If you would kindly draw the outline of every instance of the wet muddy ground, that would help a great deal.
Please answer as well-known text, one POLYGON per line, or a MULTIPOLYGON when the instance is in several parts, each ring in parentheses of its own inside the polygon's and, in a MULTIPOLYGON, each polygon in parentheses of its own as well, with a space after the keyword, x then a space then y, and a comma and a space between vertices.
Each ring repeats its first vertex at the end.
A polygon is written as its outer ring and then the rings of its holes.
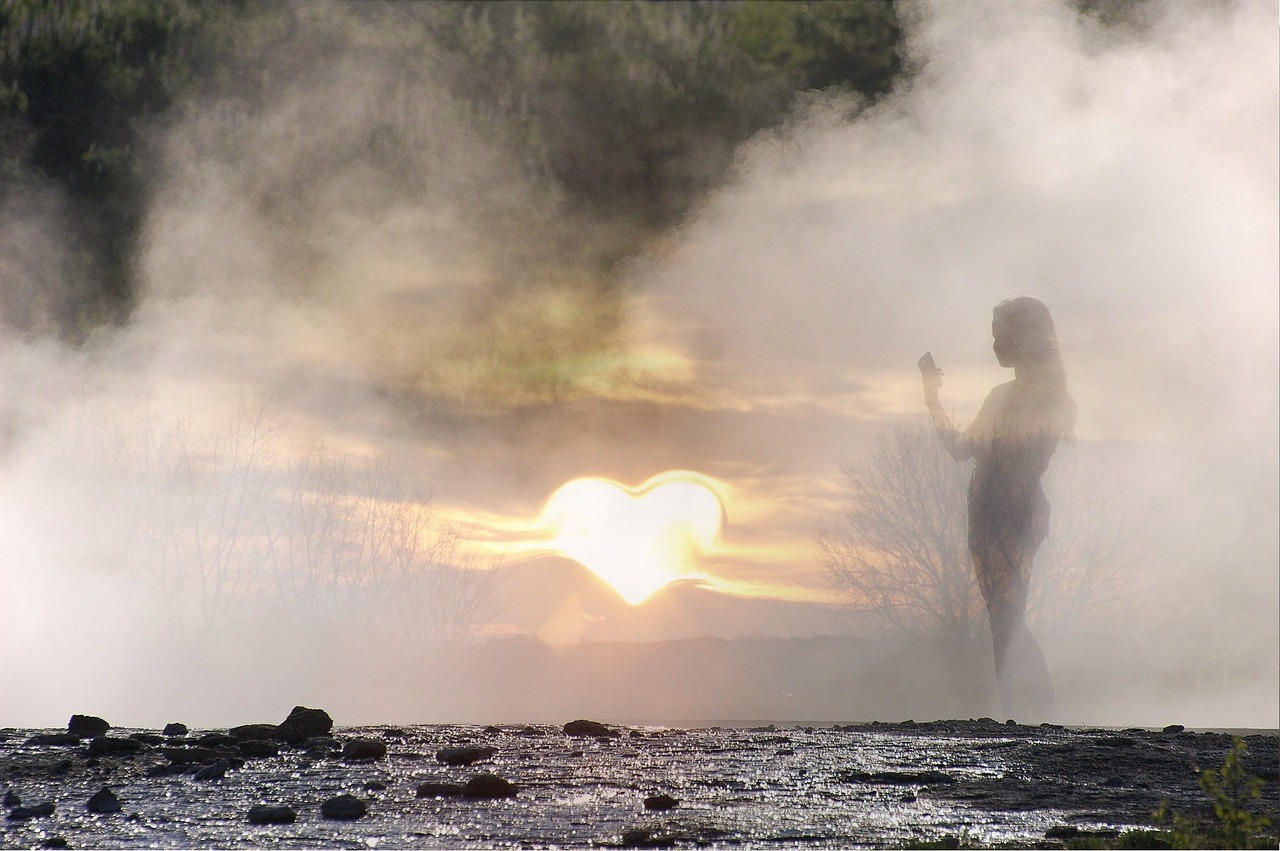
MULTIPOLYGON (((1053 847, 1074 832, 1108 835, 1151 824, 1151 813, 1162 804, 1189 815, 1206 810, 1197 771, 1221 765, 1234 740, 1224 733, 1022 726, 984 720, 815 727, 587 727, 570 736, 562 726, 433 726, 342 728, 294 745, 272 738, 273 725, 162 736, 159 732, 113 728, 98 738, 68 736, 67 731, 0 730, 0 782, 6 795, 0 847, 366 848, 453 847, 899 847, 958 838, 969 844, 1053 847)), ((1246 768, 1265 782, 1258 808, 1280 823, 1280 740, 1275 734, 1247 736, 1246 768)))

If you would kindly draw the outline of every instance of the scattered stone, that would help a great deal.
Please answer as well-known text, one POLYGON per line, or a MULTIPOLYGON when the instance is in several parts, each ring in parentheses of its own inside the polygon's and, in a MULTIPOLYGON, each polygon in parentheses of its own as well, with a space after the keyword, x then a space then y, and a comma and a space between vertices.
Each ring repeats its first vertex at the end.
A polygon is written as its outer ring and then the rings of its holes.
POLYGON ((88 750, 90 756, 109 756, 133 754, 140 752, 146 748, 143 743, 134 739, 126 738, 110 737, 105 735, 92 738, 88 750))
POLYGON ((342 746, 340 742, 333 738, 328 736, 317 736, 306 739, 302 746, 309 751, 336 751, 341 750, 342 746))
POLYGON ((199 781, 222 780, 230 766, 226 761, 219 760, 196 771, 193 775, 193 779, 199 781))
POLYGON ((566 735, 575 736, 601 738, 618 738, 623 735, 620 731, 598 722, 580 719, 566 723, 563 730, 566 735))
POLYGON ((621 846, 625 848, 658 848, 662 849, 676 847, 676 838, 670 835, 656 834, 652 830, 644 828, 636 828, 624 831, 621 835, 621 846))
POLYGON ((517 787, 505 779, 494 774, 481 774, 474 777, 463 786, 461 794, 464 798, 481 799, 491 799, 513 797, 517 794, 517 787))
POLYGON ((384 738, 408 738, 409 734, 405 731, 399 728, 388 728, 383 730, 381 734, 384 738))
POLYGON ((462 796, 464 787, 460 784, 445 782, 428 781, 420 784, 417 788, 416 797, 457 797, 462 796))
POLYGON ((646 810, 663 811, 670 810, 676 808, 680 803, 678 799, 664 793, 647 797, 643 801, 646 810))
POLYGON ((82 738, 91 738, 105 735, 112 726, 102 718, 87 715, 73 714, 68 723, 67 732, 82 738))
POLYGON ((1112 776, 1105 779, 1103 784, 1105 787, 1112 788, 1121 788, 1126 784, 1122 777, 1112 776))
POLYGON ((1047 830, 1044 835, 1046 839, 1067 840, 1077 838, 1081 832, 1078 827, 1069 825, 1053 826, 1047 830))
POLYGON ((129 734, 128 738, 135 740, 149 746, 161 745, 165 742, 164 738, 158 734, 146 732, 136 732, 129 734))
POLYGON ((356 820, 366 815, 368 811, 367 805, 360 799, 348 794, 343 794, 323 802, 321 806, 321 814, 324 818, 334 820, 356 820))
POLYGON ((49 734, 39 734, 32 736, 26 740, 25 744, 29 746, 55 746, 78 745, 82 739, 77 735, 69 732, 49 734))
POLYGON ((387 751, 385 743, 380 740, 367 738, 357 738, 349 741, 343 746, 342 753, 343 759, 349 761, 365 761, 385 758, 387 751))
POLYGON ((5 808, 15 808, 21 806, 21 798, 11 789, 7 789, 0 803, 2 803, 5 808))
POLYGON ((297 814, 291 807, 284 805, 254 805, 249 810, 247 819, 250 824, 260 825, 291 824, 296 821, 297 814))
POLYGON ((1177 734, 1185 731, 1185 727, 1180 724, 1173 724, 1166 726, 1162 729, 1162 733, 1167 734, 1177 734))
POLYGON ((169 737, 186 736, 189 731, 186 725, 176 722, 166 724, 162 731, 162 735, 169 737))
POLYGON ((229 735, 215 733, 211 733, 200 737, 197 741, 199 745, 208 748, 214 748, 232 746, 237 744, 239 740, 229 735))
POLYGON ((873 784, 902 785, 944 785, 956 783, 954 778, 942 772, 934 770, 920 772, 854 772, 843 774, 840 778, 846 782, 873 784))
POLYGON ((1131 747, 1136 745, 1137 741, 1131 737, 1123 736, 1110 736, 1100 738, 1096 740, 1096 744, 1102 746, 1119 748, 1122 747, 1131 747))
POLYGON ((497 749, 492 747, 449 747, 437 751, 436 758, 438 762, 453 766, 466 766, 492 757, 497 753, 497 749))
POLYGON ((70 847, 67 840, 63 837, 58 835, 54 835, 45 838, 41 843, 41 847, 47 849, 66 849, 70 847))
POLYGON ((104 787, 88 799, 86 807, 90 813, 106 814, 119 812, 123 809, 116 795, 108 787, 104 787))
POLYGON ((384 791, 388 788, 386 784, 380 781, 367 781, 364 785, 365 790, 371 792, 379 792, 384 791))
POLYGON ((291 745, 299 745, 305 743, 308 739, 319 736, 327 736, 333 728, 333 720, 324 710, 295 706, 287 718, 278 727, 278 736, 291 745))
POLYGON ((212 749, 198 746, 180 748, 165 748, 160 752, 173 763, 179 765, 196 764, 206 764, 215 760, 218 756, 218 752, 212 749))
POLYGON ((251 759, 258 758, 271 758, 277 756, 279 752, 279 745, 272 741, 256 739, 250 739, 240 743, 236 749, 240 756, 251 759))
POLYGON ((486 735, 499 735, 503 732, 499 727, 490 725, 483 728, 482 733, 486 735))
POLYGON ((279 726, 272 724, 248 724, 235 727, 228 730, 228 734, 234 741, 257 740, 270 740, 276 738, 279 732, 279 726))
POLYGON ((43 802, 43 803, 27 806, 20 806, 10 811, 7 816, 8 820, 18 821, 51 816, 55 810, 55 804, 51 802, 43 802))

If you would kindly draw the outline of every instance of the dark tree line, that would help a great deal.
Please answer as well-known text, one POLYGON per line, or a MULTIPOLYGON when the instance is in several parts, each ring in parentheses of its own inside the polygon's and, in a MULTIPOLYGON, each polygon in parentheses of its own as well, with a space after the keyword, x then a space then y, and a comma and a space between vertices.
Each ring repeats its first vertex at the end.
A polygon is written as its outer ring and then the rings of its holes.
MULTIPOLYGON (((4 0, 0 10, 0 204, 34 182, 58 191, 76 279, 86 282, 63 304, 53 305, 61 334, 74 340, 100 324, 127 320, 137 292, 134 265, 154 173, 154 135, 200 96, 253 101, 280 81, 337 52, 356 49, 403 66, 410 81, 419 69, 484 120, 531 176, 544 182, 580 214, 613 223, 620 236, 596 261, 605 269, 688 211, 730 169, 734 147, 754 131, 781 120, 797 91, 834 86, 874 96, 887 91, 899 69, 895 7, 886 0, 851 0, 803 4, 509 2, 383 3, 161 0, 4 0)), ((11 325, 31 324, 26 313, 0 312, 11 325)))

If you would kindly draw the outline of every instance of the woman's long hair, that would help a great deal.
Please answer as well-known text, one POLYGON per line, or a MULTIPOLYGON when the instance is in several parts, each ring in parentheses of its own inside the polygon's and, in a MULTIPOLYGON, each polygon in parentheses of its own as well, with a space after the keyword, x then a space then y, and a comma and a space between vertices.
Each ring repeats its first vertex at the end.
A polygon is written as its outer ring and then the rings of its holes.
POLYGON ((1064 426, 1062 436, 1067 443, 1074 443, 1074 425, 1076 417, 1076 404, 1068 391, 1065 369, 1061 358, 1056 330, 1051 314, 1044 303, 1032 296, 1020 296, 1000 303, 993 309, 993 318, 1005 321, 1018 337, 1020 353, 1032 369, 1027 371, 1027 375, 1048 403, 1061 407, 1064 426))

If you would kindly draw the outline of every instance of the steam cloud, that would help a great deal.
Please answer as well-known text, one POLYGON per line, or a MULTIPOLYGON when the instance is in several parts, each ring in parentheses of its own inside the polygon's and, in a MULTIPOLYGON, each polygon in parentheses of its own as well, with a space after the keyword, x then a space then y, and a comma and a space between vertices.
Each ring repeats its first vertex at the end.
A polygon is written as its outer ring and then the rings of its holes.
MULTIPOLYGON (((0 706, 5 722, 41 724, 84 708, 162 723, 168 710, 223 719, 268 718, 324 689, 315 673, 275 671, 249 648, 273 643, 300 653, 339 646, 338 636, 241 625, 238 636, 157 654, 147 583, 103 554, 118 528, 84 512, 72 523, 58 505, 110 506, 117 491, 85 436, 106 422, 136 438, 152 421, 181 422, 207 448, 237 411, 266 399, 287 456, 319 441, 341 452, 384 454, 404 477, 430 485, 438 502, 534 517, 547 493, 578 474, 638 481, 667 468, 695 469, 728 480, 749 503, 739 541, 806 543, 817 515, 834 509, 831 482, 839 463, 867 451, 870 437, 921 409, 914 360, 928 348, 948 375, 943 395, 964 419, 1003 376, 989 352, 990 307, 1020 292, 1038 296, 1053 309, 1080 417, 1077 457, 1115 466, 1138 492, 1161 495, 1144 586, 1109 658, 1082 641, 1046 649, 1063 671, 1110 665, 1097 679, 1112 686, 1144 666, 1156 681, 1189 664, 1225 671, 1215 693, 1081 694, 1076 721, 1161 723, 1175 709, 1194 724, 1275 726, 1280 676, 1277 315, 1276 11, 1265 3, 1149 5, 1150 21, 1108 28, 1051 0, 1004 4, 936 0, 906 5, 910 78, 874 106, 823 93, 802 98, 791 121, 744 146, 734 178, 658 250, 633 260, 620 287, 598 280, 593 263, 610 227, 572 218, 425 72, 349 50, 316 58, 302 42, 264 104, 201 103, 156 138, 166 177, 155 189, 140 266, 147 289, 130 322, 72 349, 43 336, 0 336, 5 361, 0 556, 6 589, 0 652, 9 680, 26 684, 0 706), (158 674, 215 691, 198 711, 172 702, 139 709, 130 694, 158 674)), ((33 181, 5 201, 4 311, 52 311, 79 289, 58 234, 58 199, 33 181)), ((820 588, 811 562, 739 564, 741 573, 820 588)), ((383 721, 375 707, 352 703, 351 720, 383 721)))

